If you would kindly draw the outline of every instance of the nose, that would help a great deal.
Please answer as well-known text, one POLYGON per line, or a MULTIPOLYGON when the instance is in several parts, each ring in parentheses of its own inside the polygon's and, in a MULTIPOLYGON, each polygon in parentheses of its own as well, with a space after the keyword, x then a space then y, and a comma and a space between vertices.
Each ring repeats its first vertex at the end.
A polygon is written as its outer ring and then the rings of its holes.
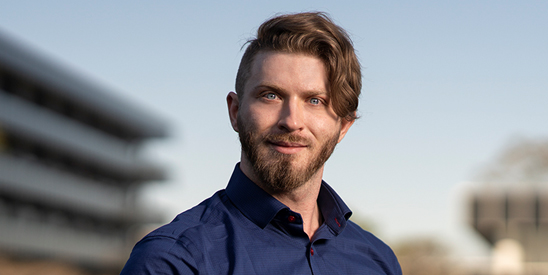
POLYGON ((302 106, 295 100, 289 100, 284 103, 280 115, 278 123, 279 128, 289 132, 298 131, 304 129, 304 111, 302 106))

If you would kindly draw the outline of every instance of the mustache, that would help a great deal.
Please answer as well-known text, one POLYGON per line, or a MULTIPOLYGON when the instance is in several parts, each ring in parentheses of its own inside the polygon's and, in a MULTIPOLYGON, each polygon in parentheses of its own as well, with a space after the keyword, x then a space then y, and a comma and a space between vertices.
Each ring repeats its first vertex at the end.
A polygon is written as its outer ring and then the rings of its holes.
POLYGON ((311 141, 307 138, 297 135, 289 133, 283 133, 281 134, 266 134, 263 138, 263 140, 270 142, 274 142, 274 143, 278 142, 297 143, 308 146, 311 144, 311 141))

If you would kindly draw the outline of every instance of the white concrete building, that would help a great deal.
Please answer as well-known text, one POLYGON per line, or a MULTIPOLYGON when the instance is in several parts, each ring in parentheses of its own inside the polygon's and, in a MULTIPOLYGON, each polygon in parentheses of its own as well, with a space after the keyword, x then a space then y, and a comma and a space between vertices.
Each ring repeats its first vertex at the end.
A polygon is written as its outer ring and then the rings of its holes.
POLYGON ((138 224, 159 221, 139 211, 135 199, 136 191, 149 181, 161 180, 165 177, 163 169, 140 158, 140 150, 147 139, 166 136, 166 123, 116 97, 111 92, 84 79, 42 58, 0 35, 0 253, 16 255, 59 259, 100 269, 115 269, 123 265, 134 242, 133 231, 138 224))

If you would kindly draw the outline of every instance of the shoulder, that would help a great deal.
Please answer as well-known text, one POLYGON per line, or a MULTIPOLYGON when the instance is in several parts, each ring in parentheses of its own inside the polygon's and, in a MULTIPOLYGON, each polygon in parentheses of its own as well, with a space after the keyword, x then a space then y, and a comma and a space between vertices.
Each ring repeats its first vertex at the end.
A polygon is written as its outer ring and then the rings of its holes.
POLYGON ((194 207, 179 214, 169 223, 158 228, 147 235, 144 239, 165 238, 180 242, 184 241, 185 237, 197 237, 193 234, 203 234, 204 230, 209 231, 208 228, 215 227, 221 224, 226 217, 230 215, 230 208, 233 207, 226 194, 225 189, 217 192, 212 196, 194 207))
POLYGON ((382 265, 384 270, 390 270, 390 274, 401 274, 401 269, 396 256, 391 248, 386 243, 370 232, 363 229, 355 223, 349 220, 345 229, 340 237, 342 237, 351 243, 352 249, 358 250, 362 253, 366 253, 368 257, 369 257, 381 265, 382 265))
POLYGON ((366 243, 373 246, 383 250, 387 249, 391 250, 388 245, 381 240, 376 236, 370 232, 363 229, 358 225, 352 221, 348 220, 346 228, 343 232, 345 237, 353 239, 357 241, 366 243))
POLYGON ((169 270, 175 268, 180 274, 192 274, 197 272, 203 253, 202 249, 204 242, 218 234, 211 233, 219 228, 223 220, 228 214, 226 196, 224 190, 218 192, 198 205, 180 214, 171 222, 153 231, 147 235, 136 244, 124 269, 123 274, 164 274, 161 270, 169 270))

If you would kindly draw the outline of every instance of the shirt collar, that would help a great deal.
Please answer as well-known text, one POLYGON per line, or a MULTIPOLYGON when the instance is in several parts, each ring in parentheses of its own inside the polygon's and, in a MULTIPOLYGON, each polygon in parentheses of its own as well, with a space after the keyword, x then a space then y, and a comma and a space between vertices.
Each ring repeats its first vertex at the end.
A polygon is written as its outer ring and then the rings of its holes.
MULTIPOLYGON (((280 211, 284 209, 290 210, 289 208, 262 189, 253 182, 242 172, 238 163, 236 166, 226 189, 227 195, 237 208, 249 219, 260 227, 265 228, 280 211)), ((318 199, 318 203, 325 222, 337 235, 343 230, 346 225, 348 219, 352 213, 348 207, 333 189, 323 180, 318 199)))
POLYGON ((336 192, 323 180, 322 183, 319 194, 318 199, 318 204, 324 218, 324 223, 332 229, 337 236, 346 227, 347 221, 352 214, 351 210, 348 207, 336 192))
POLYGON ((260 227, 264 229, 269 222, 273 219, 280 210, 289 208, 280 202, 258 186, 253 182, 242 172, 238 163, 235 168, 227 187, 226 190, 227 195, 237 208, 249 219, 260 227))

